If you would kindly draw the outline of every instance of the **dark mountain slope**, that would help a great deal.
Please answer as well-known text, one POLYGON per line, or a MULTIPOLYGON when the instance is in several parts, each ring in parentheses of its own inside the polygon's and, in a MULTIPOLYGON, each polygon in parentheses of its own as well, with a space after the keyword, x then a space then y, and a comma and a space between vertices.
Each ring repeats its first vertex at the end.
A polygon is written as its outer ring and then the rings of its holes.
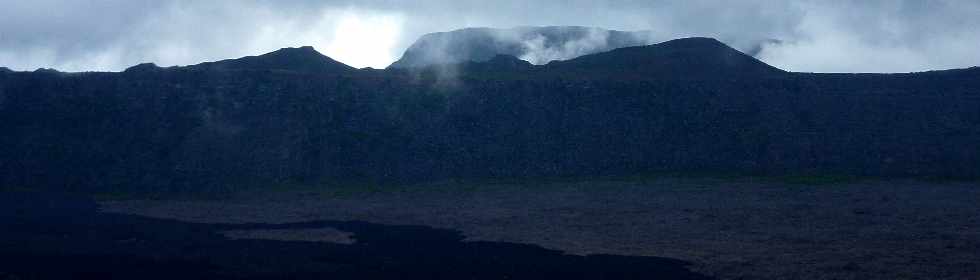
POLYGON ((128 68, 123 71, 124 72, 135 73, 142 73, 158 71, 162 70, 164 69, 160 67, 153 63, 142 63, 128 68))
POLYGON ((771 174, 814 174, 980 178, 980 78, 978 68, 903 74, 818 74, 782 72, 741 55, 709 39, 683 39, 647 47, 625 49, 543 66, 530 65, 511 56, 499 56, 483 63, 459 63, 452 83, 444 83, 409 70, 349 70, 344 74, 296 72, 306 68, 263 58, 170 68, 141 65, 122 73, 13 72, 0 75, 0 185, 4 188, 39 188, 82 191, 140 190, 226 190, 233 187, 282 184, 363 181, 400 182, 451 178, 612 175, 654 171, 771 174))
POLYGON ((471 68, 478 68, 490 71, 518 71, 527 70, 533 67, 531 63, 509 55, 498 55, 484 62, 468 62, 464 63, 464 68, 468 67, 471 68))
POLYGON ((214 62, 210 62, 189 66, 187 68, 199 70, 277 70, 314 73, 342 73, 354 71, 356 69, 346 65, 321 54, 311 47, 307 46, 298 48, 284 48, 273 52, 258 56, 250 56, 237 59, 231 59, 214 62))
POLYGON ((423 67, 441 64, 453 64, 467 62, 484 62, 498 55, 506 55, 523 58, 534 63, 542 64, 555 59, 568 59, 587 54, 602 52, 618 48, 648 44, 651 36, 648 32, 627 32, 575 26, 552 26, 548 27, 522 27, 507 29, 479 28, 469 28, 446 32, 434 33, 425 35, 408 48, 402 57, 388 68, 408 68, 423 67))
POLYGON ((727 78, 735 76, 752 77, 767 77, 785 72, 762 62, 711 38, 684 38, 653 45, 622 48, 602 53, 588 55, 566 61, 555 61, 547 65, 548 70, 559 72, 590 73, 604 73, 621 76, 643 76, 661 78, 704 79, 727 78))
POLYGON ((466 77, 466 78, 483 80, 490 79, 499 79, 503 77, 513 77, 520 76, 533 77, 535 72, 539 71, 540 66, 533 65, 528 62, 509 55, 498 55, 488 60, 481 62, 475 62, 471 61, 458 63, 432 65, 407 69, 390 69, 384 70, 391 76, 406 75, 416 77, 421 77, 425 80, 455 83, 457 78, 466 77))

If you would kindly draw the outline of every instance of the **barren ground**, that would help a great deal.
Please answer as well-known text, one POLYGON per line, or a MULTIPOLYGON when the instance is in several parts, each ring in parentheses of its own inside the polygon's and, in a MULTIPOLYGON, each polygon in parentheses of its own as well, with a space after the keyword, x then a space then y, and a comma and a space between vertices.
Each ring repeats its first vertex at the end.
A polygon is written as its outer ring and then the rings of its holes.
MULTIPOLYGON (((664 178, 643 180, 607 180, 521 184, 491 183, 475 185, 451 182, 389 189, 378 192, 352 192, 299 190, 268 192, 251 192, 220 200, 118 200, 102 202, 103 211, 208 223, 282 223, 322 220, 354 220, 393 225, 421 225, 460 230, 471 240, 499 241, 534 244, 575 254, 604 254, 658 256, 692 261, 694 270, 723 279, 980 279, 980 186, 976 183, 933 183, 910 181, 867 181, 814 185, 798 185, 767 180, 737 179, 664 178)), ((319 241, 344 240, 344 233, 328 229, 320 231, 231 232, 228 237, 319 241)))

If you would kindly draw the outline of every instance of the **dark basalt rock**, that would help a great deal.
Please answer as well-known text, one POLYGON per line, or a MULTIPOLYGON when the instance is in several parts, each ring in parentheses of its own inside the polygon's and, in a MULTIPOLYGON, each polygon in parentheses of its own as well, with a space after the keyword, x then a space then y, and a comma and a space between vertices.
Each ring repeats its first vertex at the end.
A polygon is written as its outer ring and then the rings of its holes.
POLYGON ((0 276, 9 279, 356 279, 653 279, 706 280, 711 278, 689 271, 687 262, 669 258, 604 255, 577 256, 532 245, 497 242, 465 242, 459 231, 407 225, 385 225, 353 221, 319 221, 285 224, 204 224, 98 212, 91 200, 44 193, 0 193, 0 262, 0 276), (354 244, 257 240, 233 240, 223 237, 219 232, 229 230, 310 229, 331 228, 353 233, 354 244))

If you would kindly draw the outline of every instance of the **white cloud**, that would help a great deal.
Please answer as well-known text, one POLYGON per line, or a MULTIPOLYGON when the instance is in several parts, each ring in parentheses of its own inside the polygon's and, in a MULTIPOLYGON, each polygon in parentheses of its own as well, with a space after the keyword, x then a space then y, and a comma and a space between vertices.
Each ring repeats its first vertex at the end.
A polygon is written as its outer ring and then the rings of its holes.
MULTIPOLYGON (((346 10, 339 14, 328 13, 325 17, 331 15, 339 16, 339 20, 328 24, 334 26, 333 35, 328 42, 316 42, 315 47, 334 59, 349 65, 359 68, 363 67, 384 68, 397 59, 400 49, 395 49, 400 38, 404 18, 398 14, 362 13, 352 10, 346 10)), ((321 23, 317 29, 328 27, 321 23)))
POLYGON ((968 67, 980 64, 980 54, 974 48, 980 44, 980 33, 970 30, 975 26, 980 26, 980 20, 974 16, 980 13, 980 5, 951 1, 885 1, 842 4, 836 1, 802 2, 799 7, 806 12, 793 31, 794 35, 783 43, 767 45, 759 55, 760 59, 777 67, 792 71, 821 72, 905 72, 968 67))
MULTIPOLYGON (((393 1, 385 0, 258 0, 252 1, 124 0, 77 1, 71 0, 0 0, 0 65, 20 70, 50 67, 68 71, 103 70, 121 70, 141 62, 153 62, 163 65, 181 65, 259 54, 285 47, 309 45, 340 61, 359 67, 368 66, 380 68, 394 60, 421 34, 477 26, 505 28, 526 25, 580 25, 622 30, 652 30, 654 38, 665 39, 692 36, 711 36, 744 50, 765 39, 779 39, 786 43, 768 45, 761 54, 764 61, 792 70, 850 72, 854 71, 897 72, 964 67, 980 65, 980 33, 975 30, 980 24, 980 2, 973 0, 870 0, 866 1, 820 0, 777 1, 755 0, 723 2, 707 0, 670 1, 594 0, 533 1, 513 0, 488 1, 466 0, 393 1)), ((538 61, 567 55, 549 50, 538 61)))
POLYGON ((546 38, 542 35, 538 35, 534 38, 523 42, 526 52, 519 58, 534 64, 541 65, 556 60, 565 60, 580 56, 584 54, 594 53, 607 47, 607 40, 610 33, 604 30, 592 29, 584 36, 576 40, 570 40, 559 46, 550 47, 546 46, 546 38))

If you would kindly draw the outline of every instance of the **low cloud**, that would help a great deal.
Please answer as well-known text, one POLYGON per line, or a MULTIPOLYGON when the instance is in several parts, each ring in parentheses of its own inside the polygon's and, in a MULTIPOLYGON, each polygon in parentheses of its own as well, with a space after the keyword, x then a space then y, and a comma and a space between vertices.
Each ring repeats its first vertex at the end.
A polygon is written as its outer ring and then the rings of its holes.
MULTIPOLYGON (((554 43, 542 34, 520 34, 520 37, 514 38, 523 48, 523 53, 518 57, 533 64, 541 65, 556 60, 566 60, 585 55, 605 51, 614 48, 610 43, 610 39, 611 32, 607 30, 595 28, 590 28, 581 36, 566 41, 554 43)), ((643 32, 638 32, 629 34, 635 42, 626 45, 640 45, 651 44, 656 41, 650 36, 641 36, 650 34, 643 32)))
POLYGON ((974 30, 974 26, 980 26, 980 3, 969 1, 865 1, 846 4, 839 4, 849 9, 841 9, 832 4, 812 2, 798 4, 798 9, 806 11, 788 38, 784 42, 764 47, 758 57, 764 61, 787 70, 818 72, 905 72, 966 67, 980 65, 980 52, 976 51, 975 46, 980 46, 980 33, 974 30))
POLYGON ((120 0, 88 1, 61 1, 39 0, 2 4, 9 8, 0 13, 0 64, 16 70, 29 70, 45 67, 68 71, 118 71, 142 62, 154 62, 161 65, 184 65, 264 53, 287 47, 310 45, 347 63, 359 66, 383 66, 396 58, 404 17, 396 11, 380 11, 349 6, 302 6, 280 5, 271 2, 219 1, 142 1, 120 0), (92 9, 81 5, 89 2, 101 3, 92 9), (6 17, 7 13, 32 16, 6 17))
POLYGON ((617 48, 651 44, 656 42, 650 32, 632 32, 614 31, 592 27, 568 26, 550 26, 548 27, 522 27, 501 29, 497 28, 470 28, 425 35, 418 39, 392 67, 399 68, 451 64, 473 61, 486 61, 497 55, 507 55, 514 56, 531 63, 540 65, 556 60, 566 60, 584 55, 607 51, 617 48))
MULTIPOLYGON (((68 71, 106 70, 117 71, 141 62, 155 62, 162 65, 179 65, 258 54, 289 46, 311 45, 328 55, 356 67, 383 67, 397 57, 422 34, 478 26, 494 27, 576 25, 619 30, 650 30, 657 40, 696 36, 715 37, 745 52, 757 51, 763 61, 787 70, 821 72, 901 72, 964 67, 980 65, 980 53, 974 50, 980 43, 980 32, 974 31, 980 24, 980 2, 969 0, 871 0, 867 1, 819 0, 777 1, 753 0, 730 2, 703 0, 677 1, 658 0, 644 1, 615 0, 517 1, 437 0, 433 1, 339 0, 258 0, 252 1, 124 0, 77 1, 61 0, 0 0, 0 65, 20 70, 50 67, 68 71)), ((595 46, 587 40, 557 47, 545 47, 539 37, 524 42, 531 51, 523 58, 533 62, 567 58, 595 46)))

